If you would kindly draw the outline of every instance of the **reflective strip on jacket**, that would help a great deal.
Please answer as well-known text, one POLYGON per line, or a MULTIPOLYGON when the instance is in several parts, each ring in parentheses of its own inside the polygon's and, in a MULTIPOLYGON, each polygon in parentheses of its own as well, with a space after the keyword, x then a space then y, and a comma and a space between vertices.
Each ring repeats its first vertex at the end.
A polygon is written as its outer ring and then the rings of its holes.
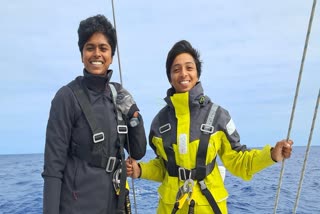
MULTIPOLYGON (((168 95, 165 99, 168 105, 161 110, 154 119, 152 123, 149 138, 150 145, 158 157, 146 163, 140 163, 141 171, 141 178, 161 182, 158 192, 160 198, 157 213, 171 213, 175 202, 178 190, 184 183, 177 178, 169 176, 164 162, 168 160, 163 145, 162 137, 158 128, 162 126, 159 117, 164 114, 169 114, 169 122, 172 128, 171 133, 177 141, 173 143, 173 148, 175 155, 176 164, 187 169, 194 169, 196 166, 196 157, 199 144, 200 130, 201 123, 204 123, 209 107, 210 99, 203 95, 203 91, 200 81, 190 92, 172 94, 172 89, 168 89, 168 95), (186 139, 186 144, 181 139, 186 139)), ((224 165, 230 173, 245 180, 250 180, 254 174, 274 163, 271 157, 270 151, 271 147, 268 145, 261 150, 254 149, 250 150, 244 145, 240 145, 240 137, 229 114, 226 110, 219 106, 216 112, 214 123, 214 131, 210 137, 206 158, 206 164, 210 164, 217 154, 224 165)), ((204 180, 209 190, 217 202, 222 213, 227 213, 226 199, 228 198, 228 193, 224 185, 217 163, 213 170, 204 180)), ((201 192, 199 186, 196 181, 193 191, 193 197, 196 203, 194 212, 204 214, 213 212, 206 198, 201 192)), ((184 206, 176 213, 187 213, 189 204, 185 203, 184 206)))

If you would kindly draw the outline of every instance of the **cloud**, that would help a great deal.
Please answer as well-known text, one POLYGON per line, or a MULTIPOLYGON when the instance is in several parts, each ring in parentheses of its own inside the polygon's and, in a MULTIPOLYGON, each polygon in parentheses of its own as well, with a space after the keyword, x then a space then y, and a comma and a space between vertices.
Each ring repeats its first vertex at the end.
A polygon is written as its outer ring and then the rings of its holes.
MULTIPOLYGON (((200 51, 203 62, 203 73, 201 79, 206 92, 213 101, 227 108, 231 113, 244 142, 250 146, 259 146, 269 143, 273 143, 286 135, 304 44, 311 7, 311 1, 270 1, 262 2, 252 1, 238 2, 163 0, 165 1, 115 1, 115 7, 123 81, 124 85, 134 96, 144 116, 147 134, 152 118, 164 104, 162 100, 169 85, 165 73, 165 63, 167 52, 175 42, 181 39, 187 39, 200 51)), ((111 1, 97 1, 93 4, 89 4, 85 1, 5 1, 0 9, 1 42, 0 63, 2 69, 0 90, 1 100, 1 109, 0 114, 3 124, 0 128, 3 141, 11 140, 12 144, 9 149, 0 147, 2 152, 30 153, 43 151, 45 129, 51 100, 58 89, 82 73, 82 66, 77 45, 77 30, 80 20, 99 13, 104 14, 113 21, 111 1)), ((309 134, 309 128, 320 80, 319 63, 320 43, 320 14, 316 12, 310 37, 309 46, 303 74, 292 134, 297 138, 297 145, 303 145, 309 134)), ((112 66, 114 70, 113 81, 120 81, 116 56, 112 66)), ((320 138, 316 128, 314 139, 320 138)), ((314 144, 320 144, 315 140, 314 144)))

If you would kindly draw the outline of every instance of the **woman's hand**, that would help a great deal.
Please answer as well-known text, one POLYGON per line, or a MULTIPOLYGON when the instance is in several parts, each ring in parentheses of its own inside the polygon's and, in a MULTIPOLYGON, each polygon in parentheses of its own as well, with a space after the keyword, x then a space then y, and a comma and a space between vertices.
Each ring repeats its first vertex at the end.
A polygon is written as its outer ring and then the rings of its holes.
POLYGON ((290 158, 292 152, 292 148, 293 142, 292 140, 282 140, 278 142, 277 142, 274 148, 272 148, 271 153, 271 157, 274 161, 279 162, 283 160, 284 159, 290 158))
POLYGON ((141 170, 139 165, 135 159, 129 157, 126 161, 126 166, 127 176, 134 178, 139 178, 141 174, 141 170))

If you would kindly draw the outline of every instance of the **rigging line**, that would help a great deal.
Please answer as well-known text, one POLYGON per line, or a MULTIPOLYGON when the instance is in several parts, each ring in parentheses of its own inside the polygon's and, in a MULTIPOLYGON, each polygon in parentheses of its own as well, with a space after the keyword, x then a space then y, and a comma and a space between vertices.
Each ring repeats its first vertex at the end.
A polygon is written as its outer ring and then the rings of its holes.
MULTIPOLYGON (((112 9, 113 17, 114 27, 116 31, 117 43, 117 53, 118 63, 120 78, 120 82, 123 87, 122 75, 121 66, 120 58, 119 45, 119 43, 117 31, 116 23, 115 12, 114 5, 114 1, 112 0, 112 9)), ((136 196, 134 183, 134 179, 133 178, 131 179, 132 183, 133 196, 134 202, 135 214, 137 214, 137 209, 136 196)), ((128 134, 127 135, 128 153, 130 159, 131 155, 130 146, 128 134)))
POLYGON ((117 45, 117 49, 116 47, 117 51, 118 66, 119 68, 120 82, 123 87, 122 75, 121 66, 120 57, 119 46, 119 42, 117 32, 116 22, 115 15, 114 5, 114 1, 112 0, 112 7, 113 17, 114 27, 116 31, 117 45))
MULTIPOLYGON (((305 42, 300 68, 299 75, 296 88, 294 100, 292 108, 292 110, 289 125, 287 136, 287 140, 289 140, 292 126, 292 122, 294 117, 295 108, 299 91, 300 84, 303 70, 305 58, 307 50, 310 33, 312 25, 316 3, 316 0, 314 0, 308 26, 308 29, 306 37, 305 42)), ((274 209, 274 214, 276 213, 279 199, 281 185, 282 183, 282 179, 284 171, 285 159, 282 162, 282 166, 281 168, 278 186, 277 191, 275 204, 274 209)))
POLYGON ((295 214, 296 212, 297 207, 299 198, 300 196, 301 189, 303 178, 305 173, 305 169, 308 157, 310 146, 312 138, 314 127, 317 115, 318 108, 320 100, 320 88, 319 91, 318 95, 315 109, 313 117, 312 124, 308 141, 305 157, 303 167, 301 173, 298 189, 298 193, 297 194, 295 203, 293 213, 295 214))

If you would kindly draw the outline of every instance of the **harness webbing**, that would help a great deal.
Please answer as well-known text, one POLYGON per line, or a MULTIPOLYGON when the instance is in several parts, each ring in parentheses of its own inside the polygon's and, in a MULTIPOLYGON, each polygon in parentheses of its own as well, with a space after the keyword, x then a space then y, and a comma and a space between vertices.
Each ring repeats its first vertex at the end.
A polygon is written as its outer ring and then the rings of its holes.
POLYGON ((214 104, 211 104, 210 112, 208 113, 206 123, 201 126, 202 131, 201 133, 199 146, 197 154, 196 170, 197 168, 196 177, 194 177, 198 180, 203 180, 206 176, 206 162, 205 164, 209 139, 210 135, 213 131, 214 127, 212 126, 218 105, 214 104))
MULTIPOLYGON (((179 167, 176 163, 175 156, 172 144, 175 142, 172 138, 172 134, 170 134, 171 128, 169 117, 169 112, 160 116, 160 124, 164 124, 159 129, 161 136, 162 134, 163 145, 168 159, 165 163, 169 176, 177 177, 182 180, 192 179, 193 180, 198 180, 202 194, 206 197, 211 207, 215 214, 222 214, 213 196, 207 188, 204 179, 207 175, 211 173, 215 166, 216 158, 214 158, 212 162, 206 165, 206 157, 209 140, 210 136, 214 130, 213 124, 218 105, 210 103, 210 110, 206 116, 206 120, 204 124, 201 125, 201 133, 199 145, 197 153, 196 164, 196 168, 189 170, 179 167), (184 172, 182 177, 181 172, 184 172)), ((177 207, 173 207, 173 213, 176 211, 177 207)))
MULTIPOLYGON (((120 163, 121 171, 122 176, 120 176, 120 193, 118 197, 118 212, 124 213, 125 208, 124 204, 126 199, 126 170, 125 161, 124 144, 126 139, 125 135, 127 134, 127 128, 125 125, 125 121, 123 120, 121 112, 115 107, 117 110, 117 122, 118 138, 119 146, 120 160, 115 157, 107 157, 102 154, 103 147, 103 143, 106 143, 104 136, 104 134, 99 127, 93 112, 91 106, 89 99, 88 93, 85 86, 83 86, 81 79, 77 78, 76 80, 71 82, 68 86, 71 88, 74 93, 85 116, 88 123, 93 134, 93 146, 91 152, 89 148, 77 149, 73 150, 73 155, 75 155, 81 159, 86 161, 90 164, 94 166, 106 169, 106 172, 110 173, 114 171, 115 167, 120 163), (121 131, 121 128, 125 128, 125 131, 121 131)), ((109 84, 112 94, 114 106, 116 102, 117 92, 113 84, 109 84)))
MULTIPOLYGON (((174 151, 172 146, 173 142, 169 131, 171 130, 171 126, 170 123, 165 123, 166 124, 159 128, 160 132, 162 135, 164 145, 164 149, 166 153, 167 157, 168 160, 166 164, 167 170, 170 176, 178 176, 178 167, 176 164, 175 156, 174 151)), ((160 120, 162 120, 165 122, 169 122, 169 118, 167 113, 164 117, 160 117, 160 120)), ((164 124, 164 123, 162 123, 160 124, 164 124)))
POLYGON ((104 133, 100 127, 99 127, 93 112, 92 111, 91 106, 88 95, 88 91, 86 91, 86 87, 84 87, 82 82, 79 77, 67 85, 72 89, 72 90, 77 99, 80 106, 83 112, 91 130, 93 135, 93 141, 92 150, 90 147, 81 149, 74 147, 72 149, 72 154, 86 161, 92 165, 98 167, 104 168, 107 166, 107 162, 109 161, 108 157, 103 157, 100 155, 95 155, 103 150, 103 143, 105 143, 104 133), (91 151, 89 153, 86 151, 91 151))
MULTIPOLYGON (((118 136, 120 144, 121 165, 120 187, 120 192, 118 200, 118 210, 119 212, 123 212, 124 207, 123 206, 126 199, 126 171, 125 158, 124 147, 124 143, 126 139, 125 136, 128 134, 118 134, 118 136)), ((113 84, 109 84, 112 93, 114 106, 116 103, 117 92, 114 85, 113 84)), ((117 118, 118 126, 119 128, 119 124, 124 122, 121 112, 118 110, 116 106, 115 105, 115 109, 117 109, 117 118)))

